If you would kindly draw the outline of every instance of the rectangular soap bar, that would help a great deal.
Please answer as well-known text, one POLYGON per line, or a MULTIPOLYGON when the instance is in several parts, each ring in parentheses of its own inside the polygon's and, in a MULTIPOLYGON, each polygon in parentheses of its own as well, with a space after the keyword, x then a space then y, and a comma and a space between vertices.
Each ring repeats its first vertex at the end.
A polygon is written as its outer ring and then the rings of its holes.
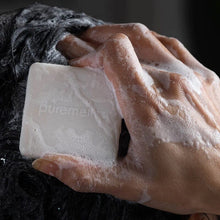
POLYGON ((105 72, 97 72, 90 69, 59 65, 39 63, 35 63, 30 67, 27 85, 20 140, 20 151, 22 155, 31 158, 41 157, 46 153, 59 153, 68 154, 86 157, 97 161, 101 160, 108 161, 116 160, 118 149, 119 137, 121 129, 121 116, 113 90, 104 73, 105 72))

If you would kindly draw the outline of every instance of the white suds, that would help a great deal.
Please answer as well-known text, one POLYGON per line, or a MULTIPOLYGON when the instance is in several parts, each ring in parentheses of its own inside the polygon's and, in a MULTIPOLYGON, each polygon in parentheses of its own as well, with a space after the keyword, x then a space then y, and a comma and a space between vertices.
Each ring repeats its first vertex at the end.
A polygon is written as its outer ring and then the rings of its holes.
POLYGON ((201 94, 201 83, 197 77, 194 73, 192 69, 191 69, 185 65, 180 61, 178 60, 176 60, 169 63, 161 63, 159 68, 157 69, 161 69, 171 73, 175 73, 180 75, 187 80, 188 84, 189 84, 189 88, 190 88, 196 92, 197 94, 201 94))
POLYGON ((139 75, 142 80, 144 83, 144 84, 148 90, 152 90, 152 87, 151 87, 154 83, 153 79, 152 78, 146 70, 142 69, 143 70, 139 72, 139 75))
POLYGON ((153 75, 154 75, 154 76, 164 88, 164 89, 168 90, 170 86, 170 78, 169 74, 168 74, 165 72, 160 70, 156 70, 158 71, 155 71, 153 75))
POLYGON ((3 163, 4 165, 5 163, 5 158, 0 158, 0 159, 3 163))
POLYGON ((139 201, 138 202, 138 203, 143 204, 144 204, 150 201, 151 199, 150 195, 148 194, 147 190, 144 190, 144 191, 139 201))
POLYGON ((153 126, 149 127, 145 127, 144 132, 143 138, 145 139, 145 143, 148 143, 149 146, 153 146, 155 139, 160 140, 164 142, 171 143, 181 143, 188 146, 195 146, 197 149, 207 147, 213 147, 220 143, 220 132, 217 130, 207 125, 204 119, 201 115, 197 114, 195 110, 193 111, 188 107, 179 101, 175 100, 167 100, 167 103, 174 106, 178 108, 177 113, 173 115, 166 111, 161 111, 158 117, 153 126), (189 111, 192 114, 188 114, 189 111))

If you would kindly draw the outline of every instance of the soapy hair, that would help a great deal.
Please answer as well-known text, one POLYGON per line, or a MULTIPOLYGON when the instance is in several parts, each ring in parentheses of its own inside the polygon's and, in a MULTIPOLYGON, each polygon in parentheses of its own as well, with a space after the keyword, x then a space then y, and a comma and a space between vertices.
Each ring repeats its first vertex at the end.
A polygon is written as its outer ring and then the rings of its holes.
MULTIPOLYGON (((78 35, 88 28, 92 26, 104 24, 104 22, 90 17, 83 13, 77 13, 71 10, 54 7, 39 4, 35 4, 25 8, 1 14, 0 15, 0 220, 14 219, 18 220, 35 219, 71 220, 88 219, 123 219, 130 220, 140 219, 157 220, 186 219, 190 216, 181 216, 153 209, 133 203, 120 200, 108 195, 102 194, 93 194, 76 192, 54 178, 46 175, 35 170, 31 167, 32 160, 28 160, 22 157, 19 151, 19 143, 26 86, 28 71, 31 64, 35 62, 41 62, 67 65, 67 61, 55 48, 58 41, 67 33, 78 35)), ((124 155, 122 146, 120 155, 124 155)), ((121 143, 127 143, 127 141, 122 140, 121 143)))

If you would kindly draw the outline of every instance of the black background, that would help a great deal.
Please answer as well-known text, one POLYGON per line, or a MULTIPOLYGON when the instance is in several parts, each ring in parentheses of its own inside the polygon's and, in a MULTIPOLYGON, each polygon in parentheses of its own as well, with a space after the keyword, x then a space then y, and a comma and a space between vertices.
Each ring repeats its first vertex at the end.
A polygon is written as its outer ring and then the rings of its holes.
MULTIPOLYGON (((0 157, 5 158, 5 161, 1 160, 0 169, 2 165, 2 169, 0 185, 0 211, 0 220, 15 219, 54 219, 104 219, 103 216, 107 219, 117 219, 116 215, 122 219, 146 219, 163 220, 188 219, 188 216, 178 216, 149 208, 119 201, 105 195, 83 194, 77 193, 63 185, 54 178, 45 175, 32 169, 30 163, 21 158, 17 149, 19 137, 19 129, 12 130, 21 124, 21 118, 25 91, 24 86, 20 81, 26 81, 19 74, 12 79, 8 78, 13 74, 12 69, 2 65, 3 70, 0 76, 3 83, 0 83, 0 116, 1 121, 0 132, 0 157), (15 112, 20 112, 20 118, 9 127, 8 124, 14 116, 15 112)), ((140 22, 146 25, 151 29, 168 36, 172 36, 181 40, 184 44, 204 65, 220 74, 220 65, 218 60, 219 42, 218 36, 220 20, 220 0, 211 1, 169 0, 147 0, 143 1, 125 0, 97 0, 91 1, 87 0, 55 0, 39 1, 44 4, 72 9, 76 11, 83 11, 92 16, 108 21, 120 23, 121 22, 140 22)), ((4 1, 0 0, 0 13, 29 5, 35 1, 18 1, 10 0, 4 1)), ((16 67, 20 66, 24 69, 24 56, 20 61, 20 54, 23 54, 19 50, 25 51, 23 45, 26 35, 19 46, 19 41, 14 42, 17 46, 18 50, 11 51, 16 54, 16 67)), ((10 38, 10 34, 0 38, 0 45, 6 43, 10 38)), ((39 39, 43 46, 39 49, 44 51, 45 42, 40 37, 39 39)), ((34 50, 36 50, 36 39, 31 41, 34 50)), ((36 57, 42 60, 41 53, 37 50, 36 57)), ((3 65, 5 61, 11 63, 7 59, 1 59, 3 65)), ((27 56, 25 61, 32 57, 27 56)), ((47 36, 45 41, 49 41, 47 36)))
MULTIPOLYGON (((213 70, 218 74, 220 73, 219 48, 219 37, 218 30, 220 26, 220 0, 211 0, 207 1, 203 0, 165 0, 114 0, 40 0, 37 2, 54 6, 69 8, 79 12, 84 12, 92 16, 108 21, 120 23, 129 22, 141 22, 153 30, 165 35, 178 38, 191 52, 193 55, 207 67, 213 70)), ((2 12, 30 5, 37 1, 27 0, 9 0, 0 2, 0 12, 2 12)))

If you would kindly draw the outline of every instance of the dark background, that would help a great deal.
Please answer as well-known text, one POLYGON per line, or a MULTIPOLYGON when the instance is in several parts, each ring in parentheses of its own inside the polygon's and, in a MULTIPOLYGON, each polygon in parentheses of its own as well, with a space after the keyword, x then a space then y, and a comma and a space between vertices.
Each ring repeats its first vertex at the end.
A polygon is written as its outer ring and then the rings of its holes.
MULTIPOLYGON (((165 35, 178 38, 191 52, 199 61, 209 68, 220 74, 219 45, 219 37, 218 30, 220 27, 220 0, 211 0, 207 1, 203 0, 198 1, 196 0, 40 0, 37 2, 54 6, 69 8, 79 12, 83 12, 100 19, 107 21, 120 23, 129 22, 141 22, 153 30, 165 35)), ((36 2, 31 0, 10 0, 4 1, 0 0, 0 13, 6 11, 26 6, 36 2)))
MULTIPOLYGON (((146 25, 150 28, 162 34, 175 37, 181 40, 185 45, 204 65, 220 74, 220 61, 218 60, 219 42, 218 32, 220 21, 220 0, 205 1, 183 0, 93 0, 46 0, 38 2, 54 6, 70 8, 76 11, 83 11, 88 14, 106 21, 117 22, 140 22, 146 25)), ((136 205, 131 210, 129 205, 124 206, 119 203, 112 202, 116 206, 111 206, 111 211, 106 203, 107 199, 100 197, 96 200, 91 197, 91 199, 86 195, 87 202, 83 197, 69 189, 60 191, 61 187, 59 182, 47 176, 42 179, 43 174, 39 173, 33 174, 33 170, 29 173, 27 169, 27 165, 20 161, 16 165, 18 168, 13 165, 7 155, 6 163, 9 164, 5 170, 5 178, 9 172, 11 176, 9 185, 6 178, 1 179, 2 185, 10 186, 6 191, 3 207, 8 207, 12 204, 14 205, 6 210, 15 210, 22 214, 22 210, 27 210, 32 208, 33 203, 39 204, 35 200, 35 198, 46 198, 41 207, 48 207, 44 210, 51 210, 44 214, 53 216, 57 213, 57 217, 66 215, 70 213, 75 216, 80 213, 81 207, 88 210, 91 219, 95 219, 91 214, 98 214, 97 210, 90 213, 90 208, 97 207, 100 215, 108 215, 105 213, 101 213, 101 209, 113 214, 119 211, 131 216, 137 216, 136 205), (18 201, 22 197, 25 190, 30 197, 23 197, 28 200, 18 201), (79 208, 78 212, 72 209, 72 204, 79 208), (70 206, 66 203, 62 201, 71 201, 70 206), (24 170, 24 167, 26 171, 19 174, 20 170, 24 170), (73 192, 76 198, 73 202, 73 192), (37 193, 33 197, 31 193, 37 193), (32 203, 29 202, 32 197, 32 203)), ((6 11, 30 5, 35 2, 30 0, 10 0, 4 1, 0 0, 0 13, 6 11)), ((2 86, 2 97, 6 100, 4 109, 11 109, 11 101, 6 97, 11 97, 10 89, 12 89, 11 84, 8 82, 2 86)), ((157 216, 153 219, 159 219, 160 212, 152 209, 147 209, 153 216, 157 216)), ((22 108, 22 102, 17 101, 15 95, 13 103, 20 104, 16 109, 22 108)), ((145 213, 147 208, 140 206, 137 211, 145 213)), ((170 215, 176 220, 177 218, 170 214, 160 213, 166 219, 172 219, 164 216, 170 215)), ((14 219, 22 219, 20 215, 14 219)), ((12 158, 16 158, 15 151, 12 158)), ((6 133, 5 139, 9 140, 6 133)), ((29 213, 35 213, 31 209, 29 213)), ((37 210, 42 212, 43 208, 37 210)), ((14 163, 16 161, 18 159, 13 159, 14 163)), ((6 213, 8 217, 11 213, 6 213)), ((12 137, 15 134, 11 132, 12 137)), ((6 143, 10 145, 11 141, 6 143)))

